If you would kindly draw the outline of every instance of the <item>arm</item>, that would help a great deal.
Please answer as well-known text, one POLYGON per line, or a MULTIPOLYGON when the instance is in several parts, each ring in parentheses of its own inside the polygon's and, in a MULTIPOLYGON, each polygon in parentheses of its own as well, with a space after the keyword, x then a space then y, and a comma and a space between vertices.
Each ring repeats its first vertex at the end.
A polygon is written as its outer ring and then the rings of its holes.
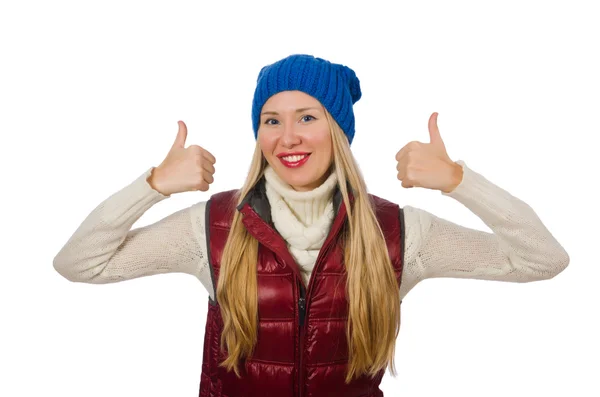
POLYGON ((463 168, 463 178, 459 185, 449 193, 441 192, 441 194, 455 199, 463 204, 483 221, 494 232, 491 233, 464 227, 436 216, 424 210, 408 206, 404 207, 406 241, 405 252, 405 263, 402 279, 401 298, 420 281, 427 278, 449 277, 518 282, 527 282, 550 279, 564 270, 569 262, 569 255, 544 225, 531 207, 472 170, 462 161, 457 161, 463 168))
POLYGON ((180 272, 195 275, 204 285, 207 277, 210 283, 210 275, 204 259, 206 242, 201 243, 196 233, 204 228, 197 226, 204 223, 204 202, 200 202, 172 214, 151 225, 131 230, 132 225, 153 205, 169 197, 153 189, 148 181, 153 169, 152 167, 130 184, 105 200, 92 211, 52 261, 56 271, 70 281, 97 284, 111 283, 156 274, 171 272, 180 272))

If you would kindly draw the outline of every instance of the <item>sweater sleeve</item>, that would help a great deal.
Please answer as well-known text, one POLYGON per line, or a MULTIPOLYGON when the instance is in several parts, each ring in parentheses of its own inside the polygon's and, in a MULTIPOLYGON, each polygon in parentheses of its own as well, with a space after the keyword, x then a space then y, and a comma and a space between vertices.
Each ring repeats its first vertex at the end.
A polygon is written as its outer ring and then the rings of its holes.
POLYGON ((404 206, 405 234, 404 268, 400 293, 402 299, 418 282, 427 278, 463 278, 517 282, 528 282, 549 279, 563 271, 569 263, 569 256, 529 205, 505 191, 468 167, 464 161, 456 161, 463 167, 463 181, 451 192, 441 194, 455 199, 464 205, 477 216, 491 229, 492 233, 464 227, 434 215, 424 210, 409 206, 404 206))
POLYGON ((153 205, 170 197, 163 195, 151 187, 147 180, 154 167, 151 167, 130 184, 109 197, 97 206, 87 217, 54 258, 53 265, 56 271, 70 281, 97 284, 112 283, 157 274, 172 272, 186 273, 196 276, 208 290, 212 291, 211 281, 206 256, 206 243, 203 239, 204 233, 204 212, 205 202, 200 202, 171 214, 153 224, 131 230, 134 223, 153 205))

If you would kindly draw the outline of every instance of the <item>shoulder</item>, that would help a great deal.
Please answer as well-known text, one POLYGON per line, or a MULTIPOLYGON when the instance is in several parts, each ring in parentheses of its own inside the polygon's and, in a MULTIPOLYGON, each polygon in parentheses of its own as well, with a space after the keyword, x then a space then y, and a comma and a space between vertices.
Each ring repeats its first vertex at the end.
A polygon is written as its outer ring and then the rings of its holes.
POLYGON ((368 195, 371 202, 375 207, 380 208, 388 208, 397 209, 401 207, 397 204, 388 200, 373 194, 368 193, 368 195))
POLYGON ((211 225, 215 226, 228 228, 231 224, 234 214, 236 210, 236 206, 239 196, 240 189, 232 189, 230 190, 224 191, 213 194, 207 202, 204 208, 204 212, 205 222, 210 222, 211 225))
POLYGON ((371 202, 376 214, 379 218, 385 216, 400 216, 400 219, 402 219, 402 213, 403 209, 398 204, 373 194, 368 194, 370 202, 371 202))
POLYGON ((222 191, 214 194, 210 197, 209 201, 215 202, 219 202, 219 204, 225 204, 229 202, 234 202, 237 198, 240 190, 238 189, 230 189, 232 190, 222 191))
POLYGON ((189 207, 190 215, 192 219, 196 221, 203 220, 208 216, 207 211, 209 211, 211 207, 218 208, 226 206, 230 202, 235 208, 235 202, 239 189, 231 189, 233 190, 224 191, 213 194, 207 201, 200 201, 193 204, 189 207))
POLYGON ((369 193, 369 199, 373 207, 375 214, 384 234, 395 234, 399 233, 403 235, 404 229, 403 209, 398 204, 378 196, 369 193))

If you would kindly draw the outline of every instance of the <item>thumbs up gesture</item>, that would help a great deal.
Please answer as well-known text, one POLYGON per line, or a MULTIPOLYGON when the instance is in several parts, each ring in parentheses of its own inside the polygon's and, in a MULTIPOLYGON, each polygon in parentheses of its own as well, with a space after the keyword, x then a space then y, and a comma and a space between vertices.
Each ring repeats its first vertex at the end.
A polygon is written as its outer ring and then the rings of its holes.
POLYGON ((462 181, 463 171, 461 166, 450 159, 448 155, 437 125, 437 117, 438 113, 435 112, 430 116, 428 125, 430 138, 430 143, 425 143, 414 141, 410 142, 401 149, 396 155, 398 173, 397 178, 402 181, 402 187, 408 188, 419 187, 442 191, 448 193, 452 191, 462 181))
POLYGON ((153 188, 164 195, 170 195, 174 193, 197 190, 206 191, 209 189, 209 185, 214 181, 213 175, 215 171, 214 165, 216 162, 215 157, 209 152, 203 148, 197 145, 191 145, 185 149, 185 143, 187 136, 187 127, 183 121, 178 121, 179 129, 175 140, 166 157, 159 166, 154 168, 148 181, 153 188))

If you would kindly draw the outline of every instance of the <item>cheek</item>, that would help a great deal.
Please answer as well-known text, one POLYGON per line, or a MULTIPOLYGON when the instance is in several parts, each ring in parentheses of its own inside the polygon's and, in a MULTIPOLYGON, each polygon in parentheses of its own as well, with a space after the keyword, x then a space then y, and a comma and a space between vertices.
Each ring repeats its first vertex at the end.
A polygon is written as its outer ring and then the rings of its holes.
POLYGON ((312 146, 322 148, 322 151, 327 152, 332 152, 332 141, 330 133, 328 129, 323 129, 317 133, 312 136, 311 140, 312 146))
POLYGON ((258 142, 260 147, 262 151, 265 156, 271 156, 273 153, 275 149, 275 144, 276 144, 274 139, 267 137, 263 135, 259 135, 258 142))

